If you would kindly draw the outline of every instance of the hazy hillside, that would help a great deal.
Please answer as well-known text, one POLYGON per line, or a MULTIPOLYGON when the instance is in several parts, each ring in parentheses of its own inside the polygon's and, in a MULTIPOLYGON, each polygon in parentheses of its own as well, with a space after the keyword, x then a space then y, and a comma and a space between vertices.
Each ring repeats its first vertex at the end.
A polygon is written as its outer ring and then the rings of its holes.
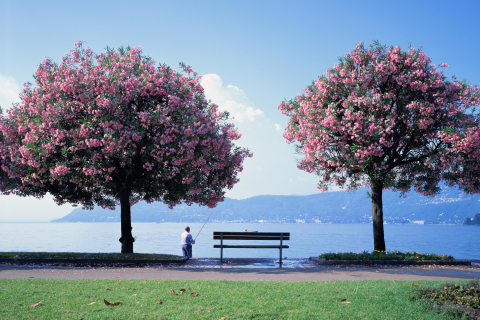
MULTIPOLYGON (((236 200, 227 198, 214 209, 210 209, 206 207, 179 205, 172 210, 162 203, 157 202, 150 204, 143 202, 137 204, 132 207, 132 222, 204 222, 213 211, 211 221, 242 221, 253 222, 257 221, 284 222, 361 223, 369 223, 371 219, 371 202, 367 195, 367 188, 350 193, 342 192, 332 192, 303 196, 274 196, 270 195, 258 196, 242 200, 236 200)), ((461 224, 467 216, 472 217, 480 211, 480 195, 469 196, 453 188, 445 188, 441 194, 433 198, 428 198, 416 193, 412 192, 405 198, 399 197, 398 193, 384 191, 383 199, 384 207, 384 218, 387 223, 407 223, 417 220, 424 220, 426 224, 461 224)), ((52 222, 120 222, 120 209, 110 210, 98 207, 93 210, 76 209, 66 216, 52 222)))

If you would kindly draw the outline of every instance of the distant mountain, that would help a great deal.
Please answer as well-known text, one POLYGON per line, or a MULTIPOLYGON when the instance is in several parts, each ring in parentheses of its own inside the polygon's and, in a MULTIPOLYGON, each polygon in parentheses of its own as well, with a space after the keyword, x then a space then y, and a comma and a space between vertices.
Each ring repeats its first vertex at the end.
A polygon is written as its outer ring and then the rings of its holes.
POLYGON ((474 217, 474 218, 467 217, 463 223, 461 224, 466 225, 480 225, 480 213, 477 213, 474 217))
MULTIPOLYGON (((240 200, 227 198, 213 209, 196 205, 189 206, 182 204, 170 210, 167 205, 160 202, 150 203, 140 202, 132 207, 132 222, 204 222, 213 211, 210 222, 279 222, 334 223, 371 223, 371 201, 367 196, 367 187, 351 193, 341 191, 315 194, 306 196, 286 196, 266 195, 240 200)), ((386 223, 411 223, 415 221, 422 221, 426 224, 460 224, 469 216, 473 216, 480 211, 480 195, 468 195, 454 188, 444 188, 441 194, 433 198, 429 198, 414 192, 409 193, 406 198, 399 197, 399 193, 394 193, 388 190, 383 192, 384 218, 386 223)), ((54 220, 51 222, 120 222, 120 207, 113 210, 104 209, 97 207, 91 210, 76 209, 61 219, 54 220)))

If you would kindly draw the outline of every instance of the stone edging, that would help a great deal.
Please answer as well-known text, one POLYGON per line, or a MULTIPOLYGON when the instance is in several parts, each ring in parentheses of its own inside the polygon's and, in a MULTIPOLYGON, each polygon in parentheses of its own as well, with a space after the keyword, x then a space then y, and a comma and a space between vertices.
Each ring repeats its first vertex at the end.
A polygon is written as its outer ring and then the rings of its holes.
POLYGON ((439 260, 429 260, 425 261, 415 260, 327 260, 316 257, 310 257, 309 260, 314 262, 319 265, 327 266, 334 265, 353 265, 360 266, 381 265, 404 266, 409 265, 413 266, 430 265, 457 266, 469 266, 473 263, 468 260, 453 260, 449 261, 439 260))
POLYGON ((164 260, 158 259, 95 259, 81 258, 77 259, 59 258, 0 258, 0 263, 3 263, 19 265, 59 265, 66 266, 64 265, 81 266, 138 266, 151 265, 161 265, 184 264, 189 260, 188 258, 178 259, 168 259, 164 260))

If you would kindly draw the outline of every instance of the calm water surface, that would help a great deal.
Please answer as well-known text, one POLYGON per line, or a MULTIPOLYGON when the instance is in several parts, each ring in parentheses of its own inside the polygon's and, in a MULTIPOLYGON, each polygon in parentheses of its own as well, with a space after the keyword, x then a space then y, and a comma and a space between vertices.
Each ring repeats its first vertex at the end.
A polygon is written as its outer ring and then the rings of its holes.
MULTIPOLYGON (((207 223, 198 237, 193 249, 194 257, 219 257, 219 249, 214 249, 213 231, 238 231, 249 230, 278 232, 282 231, 291 233, 291 240, 286 243, 291 247, 283 252, 285 258, 305 258, 318 255, 325 252, 359 252, 373 250, 373 234, 371 224, 327 224, 231 223, 207 223)), ((0 251, 22 251, 31 252, 35 251, 56 252, 120 252, 120 223, 0 223, 0 233, 2 237, 0 244, 0 251)), ((444 225, 385 225, 385 237, 387 250, 414 251, 452 255, 458 259, 480 259, 480 226, 444 225)), ((145 253, 163 253, 180 255, 180 237, 185 225, 181 223, 133 223, 133 234, 136 239, 133 251, 145 253)), ((278 257, 278 251, 274 249, 225 249, 224 256, 228 258, 240 258, 255 257, 274 258, 278 257)), ((190 224, 192 236, 195 238, 203 224, 198 222, 190 224)))

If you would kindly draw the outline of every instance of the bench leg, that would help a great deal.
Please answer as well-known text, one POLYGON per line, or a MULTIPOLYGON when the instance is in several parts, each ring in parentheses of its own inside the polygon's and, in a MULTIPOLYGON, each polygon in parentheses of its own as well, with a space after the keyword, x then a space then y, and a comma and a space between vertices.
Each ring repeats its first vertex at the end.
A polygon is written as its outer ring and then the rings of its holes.
POLYGON ((220 256, 220 260, 221 264, 223 261, 223 231, 220 235, 220 249, 221 251, 220 254, 221 252, 220 256))
POLYGON ((279 265, 281 268, 282 264, 282 247, 280 247, 279 252, 280 250, 279 261, 279 265))
POLYGON ((283 266, 282 265, 282 255, 283 239, 283 233, 281 233, 280 238, 280 247, 279 252, 280 250, 279 263, 279 267, 283 266))

